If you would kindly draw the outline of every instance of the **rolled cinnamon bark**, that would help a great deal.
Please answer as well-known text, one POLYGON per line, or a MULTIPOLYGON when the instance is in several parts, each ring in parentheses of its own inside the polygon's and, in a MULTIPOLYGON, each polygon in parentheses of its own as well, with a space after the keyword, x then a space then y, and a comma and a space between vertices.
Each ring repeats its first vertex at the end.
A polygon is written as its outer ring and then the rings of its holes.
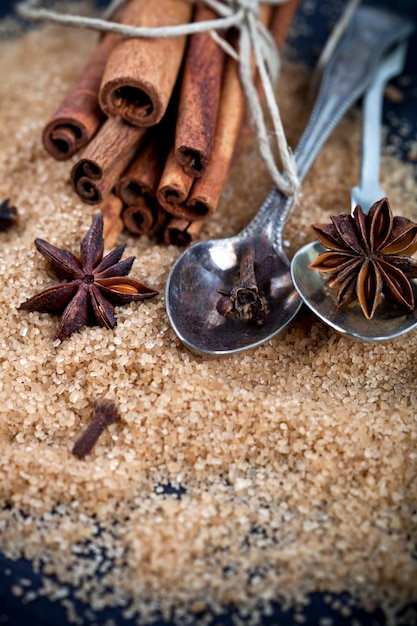
MULTIPOLYGON (((179 204, 175 209, 175 216, 190 220, 207 218, 213 214, 217 207, 220 196, 229 173, 231 163, 235 147, 244 119, 246 103, 239 76, 239 69, 237 61, 229 56, 225 62, 215 136, 211 157, 203 176, 195 179, 186 203, 179 204)), ((271 14, 271 7, 267 5, 260 5, 260 19, 263 24, 268 24, 271 14)))
POLYGON ((238 135, 243 121, 245 104, 239 79, 237 62, 230 57, 226 62, 220 107, 218 116, 216 133, 212 155, 209 163, 202 177, 195 180, 186 204, 182 204, 177 210, 176 215, 186 219, 196 219, 210 216, 215 212, 218 202, 229 172, 229 167, 238 135))
POLYGON ((118 120, 108 119, 102 126, 97 134, 84 150, 81 158, 74 166, 71 173, 71 182, 74 189, 83 201, 89 204, 99 204, 112 191, 116 183, 135 155, 146 132, 145 128, 135 127, 118 120))
POLYGON ((123 208, 123 201, 112 193, 110 193, 104 201, 98 207, 102 214, 103 218, 103 237, 105 250, 114 247, 117 242, 119 235, 123 232, 124 226, 121 216, 123 208))
POLYGON ((198 237, 205 220, 195 220, 191 221, 186 219, 172 218, 167 224, 163 232, 163 239, 164 243, 180 246, 186 246, 193 242, 198 237))
POLYGON ((163 127, 156 130, 148 139, 131 164, 116 185, 116 193, 123 201, 127 205, 123 212, 122 219, 127 230, 134 235, 147 235, 152 236, 158 233, 164 226, 166 219, 166 212, 157 202, 156 198, 157 188, 164 166, 165 157, 168 149, 164 140, 163 127))
POLYGON ((165 224, 167 219, 167 214, 163 208, 158 205, 156 201, 152 201, 152 199, 146 200, 143 196, 136 204, 126 207, 123 212, 122 217, 124 225, 129 232, 135 235, 144 235, 153 236, 161 231, 165 224))
MULTIPOLYGON (((288 30, 293 19, 299 4, 299 0, 287 0, 287 2, 274 7, 270 18, 269 29, 273 37, 278 50, 282 49, 288 30)), ((246 112, 238 140, 236 144, 231 164, 231 169, 237 161, 244 150, 249 140, 253 133, 252 125, 249 118, 248 112, 246 112)), ((255 81, 259 97, 263 100, 264 96, 258 76, 255 81)))
POLYGON ((299 5, 299 0, 286 0, 288 1, 278 5, 273 8, 272 16, 270 21, 269 28, 274 39, 276 45, 278 49, 282 48, 290 26, 299 5))
MULTIPOLYGON (((213 144, 220 93, 223 66, 225 54, 209 33, 196 33, 190 37, 184 63, 184 68, 182 77, 175 136, 175 154, 187 174, 194 177, 201 176, 208 164, 213 144)), ((194 19, 195 22, 216 19, 216 13, 204 4, 197 3, 194 19)))
POLYGON ((157 200, 164 209, 173 215, 177 215, 177 208, 181 203, 185 203, 193 183, 193 178, 186 173, 176 157, 174 147, 169 151, 158 186, 157 193, 157 200))
POLYGON ((155 199, 160 178, 163 171, 165 161, 168 148, 162 132, 155 132, 150 129, 149 134, 143 146, 133 161, 117 183, 116 188, 116 192, 126 205, 132 205, 136 204, 144 198, 151 198, 155 199))
MULTIPOLYGON (((181 205, 182 216, 197 219, 202 216, 210 217, 216 209, 225 183, 231 168, 245 147, 252 131, 245 108, 244 96, 240 84, 237 65, 233 65, 233 59, 228 59, 225 70, 224 84, 226 88, 222 87, 222 92, 215 141, 210 162, 206 171, 202 177, 195 180, 188 199, 186 205, 181 205), (231 115, 234 106, 235 115, 231 115)), ((278 48, 282 47, 289 27, 299 4, 299 0, 291 0, 273 8, 261 4, 260 20, 263 24, 268 25, 278 48)), ((257 80, 257 89, 261 92, 261 86, 257 80)))
MULTIPOLYGON (((108 59, 99 94, 100 105, 105 114, 112 117, 121 118, 135 125, 144 126, 154 125, 161 120, 167 108, 182 61, 186 42, 186 35, 162 38, 127 38, 117 45, 108 59)), ((154 2, 147 0, 130 0, 119 21, 134 26, 144 26, 148 27, 171 26, 189 22, 192 16, 193 5, 186 0, 158 0, 154 2)))
POLYGON ((57 160, 67 160, 90 141, 106 117, 98 104, 98 95, 102 77, 107 60, 116 43, 120 41, 120 37, 114 34, 108 34, 103 37, 85 68, 59 107, 45 127, 42 134, 42 139, 45 149, 57 160))

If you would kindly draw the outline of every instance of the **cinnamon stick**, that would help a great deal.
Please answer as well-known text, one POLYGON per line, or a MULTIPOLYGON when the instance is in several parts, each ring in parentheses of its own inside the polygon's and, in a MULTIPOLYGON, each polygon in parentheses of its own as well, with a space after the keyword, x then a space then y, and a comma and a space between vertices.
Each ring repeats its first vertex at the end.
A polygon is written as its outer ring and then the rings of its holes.
POLYGON ((123 208, 123 201, 111 192, 104 201, 98 207, 102 214, 103 218, 103 237, 105 250, 114 247, 118 239, 124 228, 124 224, 121 216, 123 208))
POLYGON ((177 215, 177 209, 181 214, 181 209, 176 208, 185 202, 193 183, 193 178, 186 173, 176 157, 174 147, 169 151, 158 186, 157 195, 158 201, 170 214, 177 215))
POLYGON ((162 132, 151 129, 145 143, 142 147, 133 161, 117 183, 116 188, 116 192, 126 205, 132 205, 136 204, 144 198, 156 198, 158 184, 164 167, 164 163, 168 149, 162 132))
POLYGON ((204 174, 201 178, 195 180, 187 203, 183 204, 177 214, 181 218, 196 219, 203 216, 208 217, 214 213, 229 172, 229 165, 232 157, 235 144, 243 121, 245 104, 239 78, 237 62, 233 58, 228 58, 224 72, 222 93, 212 156, 204 174))
POLYGON ((71 173, 71 182, 74 189, 83 201, 89 204, 98 204, 112 191, 118 179, 134 157, 146 132, 146 128, 138 128, 118 120, 108 119, 102 126, 96 135, 84 150, 81 158, 74 166, 71 173))
MULTIPOLYGON (((181 65, 186 43, 186 35, 162 38, 126 38, 117 45, 109 57, 103 77, 99 95, 100 106, 106 115, 123 119, 135 125, 146 126, 154 125, 161 120, 167 108, 177 77, 181 65)), ((134 26, 144 26, 148 27, 171 26, 189 22, 192 16, 193 5, 186 0, 158 0, 154 2, 147 0, 130 0, 119 21, 134 26)))
MULTIPOLYGON (((225 56, 223 50, 208 33, 196 33, 190 37, 185 59, 182 77, 175 137, 175 155, 189 176, 197 177, 201 176, 208 164, 213 144, 220 94, 222 71, 225 56)), ((205 4, 197 3, 194 19, 195 22, 212 20, 217 17, 216 13, 205 4)))
MULTIPOLYGON (((195 179, 190 193, 186 203, 181 204, 176 211, 177 216, 188 220, 206 218, 212 215, 217 207, 219 199, 228 175, 236 143, 243 123, 245 112, 245 97, 240 83, 238 63, 233 57, 228 57, 225 63, 220 98, 216 130, 211 158, 203 175, 195 179)), ((271 13, 271 7, 267 5, 260 5, 260 19, 263 24, 268 24, 271 13)))
MULTIPOLYGON (((299 4, 299 0, 288 0, 285 3, 278 5, 273 8, 272 14, 269 25, 269 28, 278 50, 281 50, 291 23, 299 4)), ((231 169, 237 161, 244 150, 253 132, 252 125, 250 121, 248 113, 246 112, 238 140, 236 144, 231 164, 231 169)), ((255 82, 260 99, 263 100, 264 96, 259 77, 257 77, 255 82)))
POLYGON ((193 242, 198 236, 205 221, 206 220, 191 220, 176 218, 172 218, 167 224, 163 233, 163 240, 165 244, 170 244, 180 246, 186 246, 193 242))
POLYGON ((136 204, 126 207, 122 213, 122 217, 124 225, 129 232, 135 235, 146 235, 151 236, 155 235, 161 231, 165 224, 167 219, 167 214, 164 209, 151 199, 147 201, 142 197, 136 204))
POLYGON ((282 48, 290 26, 298 7, 300 0, 286 0, 288 1, 274 7, 273 10, 269 28, 274 39, 276 45, 279 50, 282 48))
POLYGON ((116 193, 123 201, 127 205, 123 212, 122 218, 125 226, 130 233, 137 235, 147 235, 152 236, 161 230, 166 220, 166 211, 157 203, 156 196, 158 185, 164 166, 165 157, 168 150, 165 139, 165 124, 160 124, 158 128, 150 129, 148 139, 126 171, 119 180, 116 186, 116 193))
MULTIPOLYGON (((237 156, 246 144, 248 136, 248 120, 245 111, 245 104, 243 92, 239 80, 237 63, 229 57, 226 64, 215 139, 211 159, 206 171, 202 177, 195 180, 186 205, 182 205, 183 216, 192 219, 204 216, 208 217, 213 214, 217 207, 226 179, 237 156)), ((275 8, 273 14, 270 7, 266 5, 260 5, 260 21, 266 25, 271 21, 271 32, 277 43, 282 46, 286 34, 292 18, 297 8, 298 0, 288 0, 290 1, 275 8)))
POLYGON ((57 160, 65 160, 69 158, 88 143, 96 132, 105 118, 98 102, 98 94, 102 77, 108 57, 120 38, 112 33, 104 36, 87 64, 77 80, 57 110, 44 128, 42 135, 43 146, 57 160))

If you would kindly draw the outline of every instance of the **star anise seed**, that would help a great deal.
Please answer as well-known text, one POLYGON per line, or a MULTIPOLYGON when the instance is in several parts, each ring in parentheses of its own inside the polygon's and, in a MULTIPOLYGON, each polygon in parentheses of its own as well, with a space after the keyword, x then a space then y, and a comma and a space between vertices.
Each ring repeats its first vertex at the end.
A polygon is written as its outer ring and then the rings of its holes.
POLYGON ((79 259, 69 251, 54 246, 42 239, 36 239, 35 244, 38 250, 46 259, 57 277, 69 282, 51 285, 21 304, 18 309, 62 314, 55 339, 63 340, 85 325, 93 326, 98 325, 108 328, 114 328, 116 324, 114 306, 127 304, 133 301, 141 301, 154 297, 158 292, 135 279, 127 277, 131 269, 135 256, 120 261, 125 248, 124 244, 117 247, 103 258, 104 249, 102 216, 99 212, 94 218, 92 223, 80 246, 81 258, 79 259))
POLYGON ((316 224, 312 226, 319 240, 328 251, 321 253, 309 267, 329 275, 329 287, 338 286, 336 305, 340 308, 358 300, 365 317, 371 320, 383 295, 388 300, 412 310, 414 309, 414 295, 410 280, 417 277, 417 260, 410 256, 417 250, 417 224, 407 218, 400 216, 393 217, 388 198, 383 198, 373 204, 367 216, 358 204, 351 215, 343 214, 331 217, 332 224, 316 224))

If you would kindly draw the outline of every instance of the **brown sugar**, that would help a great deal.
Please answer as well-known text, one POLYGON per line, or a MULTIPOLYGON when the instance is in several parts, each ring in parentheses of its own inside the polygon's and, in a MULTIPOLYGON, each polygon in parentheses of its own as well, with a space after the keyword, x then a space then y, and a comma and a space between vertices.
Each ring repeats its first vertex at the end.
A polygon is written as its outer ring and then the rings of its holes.
MULTIPOLYGON (((398 610, 417 599, 417 511, 416 332, 383 344, 363 344, 339 335, 304 310, 283 333, 251 352, 224 358, 207 358, 189 353, 169 327, 162 295, 145 306, 135 303, 116 309, 118 326, 112 331, 96 327, 82 329, 65 341, 53 343, 57 320, 48 314, 19 312, 18 304, 55 279, 32 243, 37 236, 76 253, 95 209, 81 203, 69 186, 69 163, 54 162, 41 146, 42 128, 76 76, 81 63, 93 50, 96 36, 69 29, 45 27, 0 44, 0 138, 0 199, 9 197, 20 213, 18 225, 0 235, 1 292, 0 473, 0 551, 8 558, 26 557, 45 575, 40 593, 63 603, 70 623, 80 621, 67 590, 75 584, 78 597, 96 611, 108 606, 119 607, 124 618, 140 616, 140 624, 151 622, 157 612, 181 624, 189 613, 204 623, 204 607, 220 612, 233 607, 242 618, 250 614, 253 623, 270 610, 272 601, 303 607, 310 592, 351 593, 363 609, 383 608, 389 625, 400 624, 398 610), (83 463, 70 453, 77 437, 91 420, 91 402, 98 397, 114 397, 121 420, 109 426, 83 463), (181 490, 180 497, 162 488, 165 484, 181 490)), ((358 181, 361 112, 355 108, 340 123, 305 181, 300 205, 294 208, 284 233, 288 256, 314 237, 310 223, 328 221, 329 214, 349 210, 349 189, 358 181)), ((218 212, 203 226, 202 239, 234 234, 249 222, 271 185, 253 140, 230 175, 218 212)), ((127 243, 126 254, 137 256, 131 273, 163 293, 166 276, 180 249, 122 233, 118 243, 127 243)), ((290 142, 294 146, 308 117, 306 90, 309 73, 301 66, 285 61, 277 95, 290 142)), ((415 168, 383 150, 382 183, 395 212, 417 220, 415 168)), ((12 592, 20 598, 35 591, 21 583, 12 592)), ((296 621, 304 622, 301 608, 296 621)))

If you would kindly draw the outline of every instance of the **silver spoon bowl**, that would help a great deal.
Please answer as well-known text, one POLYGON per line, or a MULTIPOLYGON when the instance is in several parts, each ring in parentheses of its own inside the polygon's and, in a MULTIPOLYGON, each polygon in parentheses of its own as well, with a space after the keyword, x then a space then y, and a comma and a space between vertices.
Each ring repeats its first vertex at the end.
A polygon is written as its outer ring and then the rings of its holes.
MULTIPOLYGON (((313 312, 325 323, 339 332, 360 340, 374 342, 389 340, 408 332, 417 326, 417 311, 406 311, 403 307, 383 300, 378 306, 374 315, 370 320, 365 317, 358 303, 352 304, 342 310, 335 305, 336 289, 330 289, 323 274, 308 267, 325 249, 319 242, 313 242, 300 249, 294 256, 291 266, 293 282, 302 299, 313 312)), ((361 176, 360 184, 351 190, 351 205, 352 211, 358 203, 366 214, 374 202, 385 197, 385 193, 379 186, 379 175, 382 107, 384 88, 387 80, 400 73, 403 68, 406 54, 406 41, 394 47, 381 62, 364 99, 361 176)), ((417 286, 412 284, 415 299, 417 303, 417 286)))
MULTIPOLYGON (((335 292, 328 287, 322 275, 317 271, 308 269, 308 265, 313 262, 325 249, 318 243, 313 243, 301 249, 293 259, 293 275, 294 281, 308 307, 325 323, 339 332, 361 341, 377 342, 386 341, 400 336, 417 327, 417 311, 405 312, 403 307, 385 301, 380 304, 371 320, 366 319, 358 303, 350 306, 345 309, 338 309, 335 305, 335 292)), ((415 301, 417 302, 417 289, 414 283, 413 288, 415 301)))
MULTIPOLYGON (((189 247, 174 263, 167 280, 165 296, 167 314, 174 331, 187 347, 202 354, 221 355, 236 353, 256 347, 273 337, 288 325, 300 309, 302 301, 292 282, 289 261, 283 249, 282 239, 283 229, 293 202, 274 187, 249 225, 237 235, 226 239, 204 241, 189 247), (239 274, 239 262, 243 247, 253 246, 256 263, 260 263, 269 254, 276 255, 277 260, 266 296, 268 312, 263 326, 254 326, 239 319, 224 317, 217 312, 216 305, 219 298, 218 289, 229 290, 235 285, 239 274)), ((409 35, 411 31, 409 23, 399 16, 377 8, 360 6, 354 12, 330 59, 323 68, 320 88, 310 120, 295 152, 299 178, 303 180, 314 160, 337 124, 346 112, 364 92, 369 84, 381 58, 390 46, 409 35)))

